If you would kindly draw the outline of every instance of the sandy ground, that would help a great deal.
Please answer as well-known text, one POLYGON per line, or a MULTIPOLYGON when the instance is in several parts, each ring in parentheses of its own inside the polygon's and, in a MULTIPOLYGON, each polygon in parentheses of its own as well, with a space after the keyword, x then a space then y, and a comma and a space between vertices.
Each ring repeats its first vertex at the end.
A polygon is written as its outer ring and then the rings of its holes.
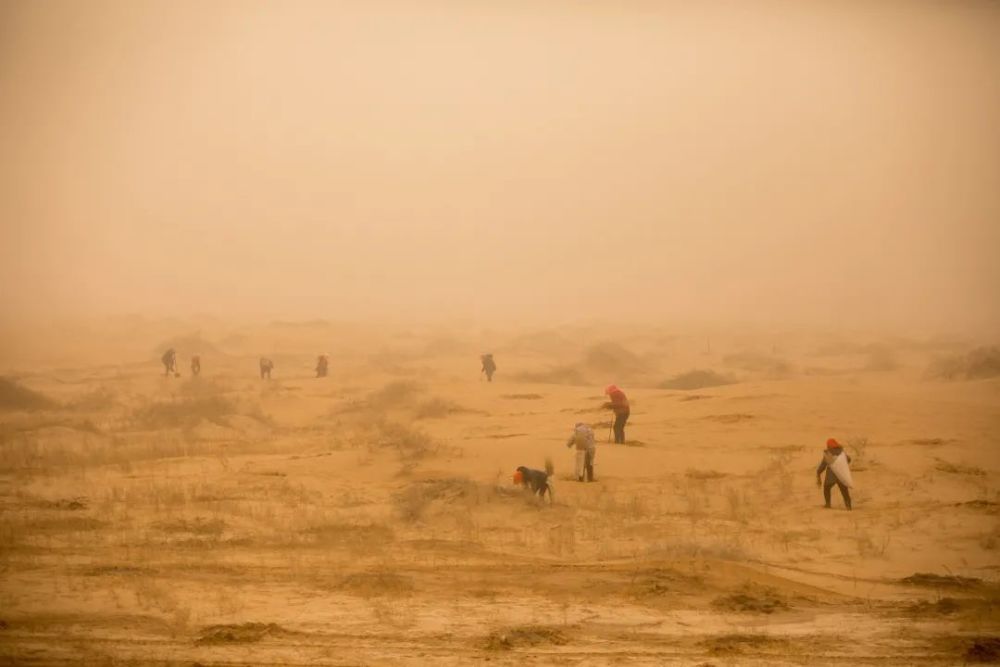
POLYGON ((601 329, 519 332, 370 330, 318 322, 217 330, 176 341, 182 377, 164 377, 157 356, 174 324, 141 325, 134 331, 89 331, 61 358, 7 361, 7 375, 53 402, 27 409, 8 404, 0 415, 0 661, 10 664, 404 664, 953 665, 994 656, 999 649, 1000 380, 938 380, 925 377, 936 358, 963 350, 961 343, 796 335, 725 337, 636 330, 612 343, 601 329), (855 509, 824 509, 814 473, 827 437, 845 441, 854 460, 855 509), (596 483, 571 480, 572 452, 563 446, 576 420, 595 424, 599 437, 596 483), (627 445, 610 445, 601 387, 612 380, 621 384, 634 404, 627 445), (555 462, 555 503, 540 503, 512 487, 511 476, 517 465, 541 468, 547 456, 555 462), (693 369, 714 369, 733 383, 685 390, 663 388, 664 380, 693 369), (479 352, 494 351, 500 368, 493 384, 477 376, 479 352), (311 377, 315 354, 331 352, 330 378, 311 377), (255 377, 260 353, 277 362, 271 382, 255 377), (185 366, 194 351, 202 354, 204 373, 192 379, 185 366))

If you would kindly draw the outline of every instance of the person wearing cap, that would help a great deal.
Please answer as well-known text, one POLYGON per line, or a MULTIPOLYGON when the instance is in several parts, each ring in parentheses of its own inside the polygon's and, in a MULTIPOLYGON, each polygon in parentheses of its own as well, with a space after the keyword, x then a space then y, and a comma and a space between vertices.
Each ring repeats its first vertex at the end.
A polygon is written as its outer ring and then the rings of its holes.
POLYGON ((617 444, 625 444, 625 435, 624 431, 625 425, 630 415, 630 408, 628 400, 625 394, 617 385, 611 384, 605 388, 605 394, 609 397, 610 401, 601 406, 606 409, 610 409, 615 413, 615 418, 613 426, 614 436, 614 442, 617 444))
POLYGON ((326 377, 328 373, 328 354, 322 354, 317 357, 316 373, 316 377, 319 378, 326 377))
POLYGON ((831 493, 834 486, 839 487, 846 509, 851 511, 852 503, 849 489, 854 485, 851 478, 849 465, 851 458, 836 439, 831 438, 826 441, 826 448, 816 472, 816 482, 818 487, 822 484, 825 502, 825 508, 831 508, 831 493), (825 480, 821 481, 821 475, 825 471, 825 480))
POLYGON ((594 433, 590 426, 581 422, 577 422, 573 432, 566 444, 567 448, 576 446, 575 474, 578 481, 583 482, 586 475, 586 480, 590 482, 594 481, 594 472, 593 468, 596 450, 596 443, 594 433))

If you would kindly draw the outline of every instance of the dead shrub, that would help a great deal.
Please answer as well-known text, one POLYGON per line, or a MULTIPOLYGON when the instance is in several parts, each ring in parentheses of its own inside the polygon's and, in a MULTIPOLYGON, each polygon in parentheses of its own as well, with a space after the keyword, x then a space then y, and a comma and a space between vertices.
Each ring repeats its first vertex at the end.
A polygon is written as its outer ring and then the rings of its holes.
POLYGON ((288 633, 280 626, 273 623, 260 623, 250 622, 241 624, 225 624, 208 626, 202 629, 201 635, 196 641, 196 645, 214 645, 255 643, 267 637, 281 636, 288 633))
POLYGON ((738 592, 718 597, 712 601, 712 606, 716 609, 724 611, 760 614, 771 614, 777 611, 783 611, 790 608, 789 604, 773 589, 747 585, 738 592))
POLYGON ((1000 376, 1000 347, 991 346, 987 347, 979 347, 964 355, 954 355, 938 359, 931 364, 924 375, 930 379, 957 380, 976 380, 993 378, 1000 376))

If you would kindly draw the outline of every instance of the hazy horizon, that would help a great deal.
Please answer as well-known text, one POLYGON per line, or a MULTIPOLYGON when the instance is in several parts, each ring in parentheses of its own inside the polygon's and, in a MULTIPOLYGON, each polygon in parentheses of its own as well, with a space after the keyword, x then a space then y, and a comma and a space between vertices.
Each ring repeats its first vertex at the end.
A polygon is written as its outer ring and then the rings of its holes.
POLYGON ((184 319, 201 313, 255 320, 467 319, 478 322, 727 322, 996 336, 1000 324, 1000 4, 988 2, 632 3, 611 6, 574 3, 339 3, 164 2, 4 3, 0 8, 0 141, 7 149, 0 182, 6 328, 27 320, 131 313, 184 319))

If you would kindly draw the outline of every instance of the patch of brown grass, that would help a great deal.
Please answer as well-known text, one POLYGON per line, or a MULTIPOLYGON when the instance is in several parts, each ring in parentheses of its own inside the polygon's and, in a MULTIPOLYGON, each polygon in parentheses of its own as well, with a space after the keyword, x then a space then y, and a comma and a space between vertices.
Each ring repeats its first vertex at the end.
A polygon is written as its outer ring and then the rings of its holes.
POLYGON ((256 643, 267 637, 280 636, 288 633, 280 626, 273 623, 263 623, 249 622, 241 624, 225 624, 208 626, 202 629, 200 637, 194 642, 198 645, 218 645, 256 643))
POLYGON ((788 640, 761 634, 746 634, 736 633, 715 636, 702 641, 701 645, 711 653, 717 655, 724 655, 754 653, 784 648, 789 644, 788 640))
POLYGON ((790 608, 789 604, 773 589, 749 585, 744 587, 738 592, 718 597, 712 601, 713 608, 723 611, 760 614, 771 614, 777 611, 783 611, 790 608))
POLYGON ((483 649, 491 651, 504 651, 516 648, 540 646, 548 644, 557 645, 566 645, 570 640, 562 630, 553 626, 530 625, 523 625, 492 631, 483 642, 483 649))

